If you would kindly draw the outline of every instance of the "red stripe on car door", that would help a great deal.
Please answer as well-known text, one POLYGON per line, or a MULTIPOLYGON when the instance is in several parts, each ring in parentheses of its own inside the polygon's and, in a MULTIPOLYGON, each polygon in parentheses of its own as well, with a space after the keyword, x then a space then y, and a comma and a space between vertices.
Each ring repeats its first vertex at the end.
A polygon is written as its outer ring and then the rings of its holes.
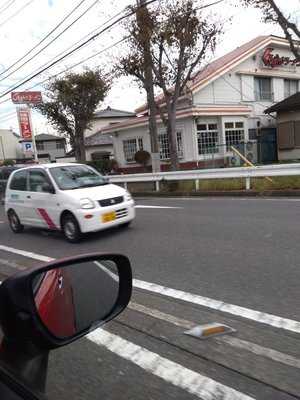
POLYGON ((50 229, 57 229, 57 228, 53 221, 45 209, 37 208, 39 209, 37 209, 39 213, 44 220, 47 224, 50 229))

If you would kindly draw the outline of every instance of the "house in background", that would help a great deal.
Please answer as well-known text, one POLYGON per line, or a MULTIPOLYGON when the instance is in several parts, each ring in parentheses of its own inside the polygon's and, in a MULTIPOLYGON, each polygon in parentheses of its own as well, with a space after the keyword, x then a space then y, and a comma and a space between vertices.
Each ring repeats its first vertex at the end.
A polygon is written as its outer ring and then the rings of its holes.
MULTIPOLYGON (((66 153, 66 139, 63 137, 47 134, 39 134, 35 136, 36 145, 39 161, 44 162, 55 162, 57 158, 61 157, 65 157, 66 153)), ((32 141, 22 139, 21 142, 24 146, 25 143, 32 143, 32 141)), ((27 158, 32 158, 33 154, 31 152, 27 154, 27 158)))
POLYGON ((20 145, 19 141, 21 140, 20 136, 11 130, 7 129, 0 129, 0 162, 6 160, 10 159, 15 160, 22 159, 23 157, 22 147, 20 145))
POLYGON ((130 118, 135 117, 135 113, 130 112, 121 110, 113 109, 111 107, 107 107, 106 109, 98 111, 94 115, 91 125, 91 129, 85 131, 84 135, 85 137, 86 157, 87 161, 94 161, 113 158, 112 157, 114 153, 113 142, 112 138, 110 134, 103 134, 101 131, 103 127, 107 126, 111 126, 118 123, 123 122, 130 118))
POLYGON ((86 160, 89 161, 108 160, 112 158, 114 153, 113 148, 113 141, 111 135, 107 134, 103 134, 100 132, 92 135, 86 138, 85 139, 86 156, 86 160))
POLYGON ((265 110, 265 114, 277 113, 277 133, 278 155, 279 161, 290 160, 300 160, 300 92, 297 93, 274 105, 265 110))
POLYGON ((84 135, 86 138, 98 132, 105 126, 115 124, 135 116, 135 113, 130 112, 121 110, 113 109, 111 107, 107 107, 106 109, 95 112, 93 119, 91 123, 91 128, 85 131, 84 135))
MULTIPOLYGON (((286 39, 272 36, 259 36, 209 64, 194 75, 189 85, 189 90, 179 100, 176 119, 177 147, 181 168, 185 169, 237 165, 230 147, 245 144, 245 156, 253 162, 268 162, 276 161, 277 146, 276 141, 276 121, 264 113, 265 109, 291 95, 299 90, 300 64, 293 55, 286 39), (257 148, 263 148, 269 150, 259 152, 257 148)), ((151 148, 148 124, 148 111, 146 103, 137 110, 137 116, 130 118, 125 121, 102 128, 102 133, 113 135, 115 157, 123 172, 132 173, 141 171, 141 167, 135 163, 134 156, 137 151, 143 149, 149 152, 151 148)), ((158 116, 160 155, 163 169, 168 169, 170 152, 168 139, 164 125, 158 116)), ((163 95, 156 98, 161 107, 166 107, 163 95)))

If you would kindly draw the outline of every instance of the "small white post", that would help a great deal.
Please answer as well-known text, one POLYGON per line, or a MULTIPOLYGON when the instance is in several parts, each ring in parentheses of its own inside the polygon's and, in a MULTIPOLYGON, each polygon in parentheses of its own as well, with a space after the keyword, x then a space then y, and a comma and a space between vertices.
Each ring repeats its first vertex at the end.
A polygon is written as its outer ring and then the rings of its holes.
POLYGON ((124 187, 127 191, 127 182, 124 182, 124 187))
POLYGON ((246 177, 246 190, 250 190, 251 188, 251 178, 250 177, 246 177))
POLYGON ((155 181, 155 189, 158 193, 160 190, 160 188, 159 181, 155 181))
POLYGON ((195 182, 195 190, 198 191, 199 191, 200 185, 199 179, 196 179, 195 182))

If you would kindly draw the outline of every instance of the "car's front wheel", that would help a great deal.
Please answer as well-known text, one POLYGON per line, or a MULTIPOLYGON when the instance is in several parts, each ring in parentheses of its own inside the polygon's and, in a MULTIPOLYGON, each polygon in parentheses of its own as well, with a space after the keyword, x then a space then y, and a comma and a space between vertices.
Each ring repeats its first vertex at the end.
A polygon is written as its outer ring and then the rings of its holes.
POLYGON ((19 233, 23 232, 24 228, 24 227, 20 222, 19 218, 14 210, 10 210, 8 213, 8 219, 11 230, 15 233, 19 233))
POLYGON ((62 229, 64 236, 66 240, 72 243, 76 243, 80 241, 82 234, 78 223, 75 217, 71 214, 67 214, 63 217, 62 222, 62 229))

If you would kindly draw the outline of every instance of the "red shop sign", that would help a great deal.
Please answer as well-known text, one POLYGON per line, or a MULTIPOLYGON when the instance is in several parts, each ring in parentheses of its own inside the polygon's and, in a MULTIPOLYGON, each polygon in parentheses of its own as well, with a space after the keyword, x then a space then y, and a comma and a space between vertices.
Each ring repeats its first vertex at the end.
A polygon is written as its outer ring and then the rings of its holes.
POLYGON ((281 66, 285 66, 289 65, 300 66, 300 60, 295 58, 296 59, 292 59, 289 57, 285 57, 281 56, 278 54, 273 54, 274 49, 272 48, 266 48, 262 57, 262 58, 264 65, 273 68, 281 66))
POLYGON ((19 108, 18 110, 17 108, 18 119, 19 123, 20 133, 23 139, 31 139, 32 137, 32 126, 31 122, 30 109, 28 108, 19 108))

